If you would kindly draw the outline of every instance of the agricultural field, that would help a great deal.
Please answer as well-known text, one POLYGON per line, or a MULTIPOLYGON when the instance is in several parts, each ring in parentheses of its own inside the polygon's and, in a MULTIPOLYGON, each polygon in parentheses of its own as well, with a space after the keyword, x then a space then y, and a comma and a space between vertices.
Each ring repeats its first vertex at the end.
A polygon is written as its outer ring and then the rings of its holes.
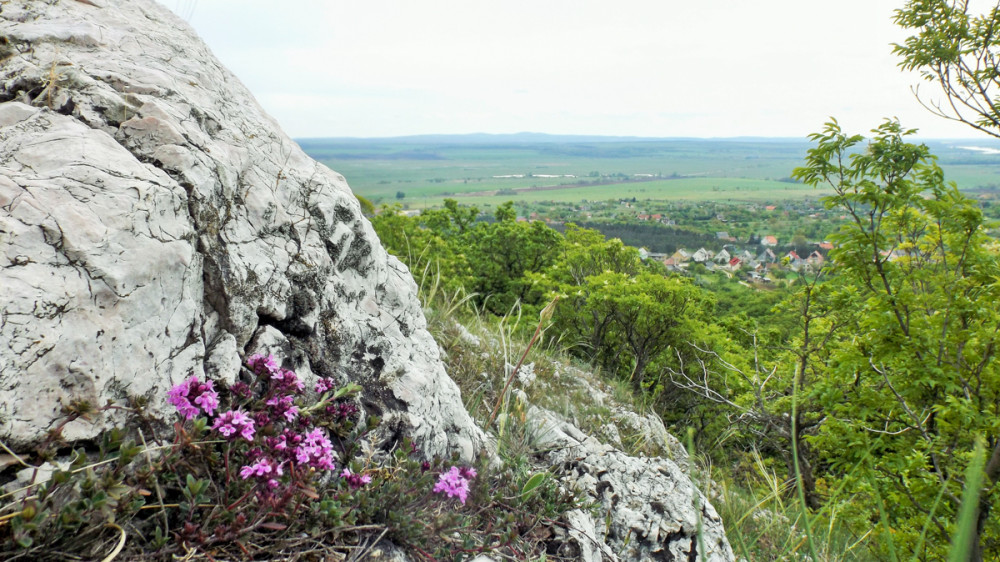
MULTIPOLYGON (((790 180, 791 171, 801 164, 810 145, 806 139, 644 139, 605 137, 573 137, 521 134, 517 135, 473 135, 408 137, 389 139, 302 139, 298 141, 307 154, 345 176, 354 191, 378 204, 398 202, 411 209, 439 206, 444 198, 454 198, 465 204, 489 208, 510 199, 523 203, 571 203, 633 197, 639 200, 672 200, 734 202, 774 202, 814 198, 824 194, 790 180)), ((994 197, 1000 192, 1000 142, 980 139, 963 141, 924 141, 938 157, 947 177, 967 192, 979 192, 994 197)))

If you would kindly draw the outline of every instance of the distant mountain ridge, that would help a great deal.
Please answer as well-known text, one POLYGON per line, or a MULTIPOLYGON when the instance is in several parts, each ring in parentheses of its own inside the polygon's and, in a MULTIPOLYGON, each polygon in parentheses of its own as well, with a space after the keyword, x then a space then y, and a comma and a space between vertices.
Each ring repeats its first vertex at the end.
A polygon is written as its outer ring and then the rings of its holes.
MULTIPOLYGON (((304 148, 311 145, 324 144, 401 144, 415 144, 496 145, 580 143, 628 143, 677 141, 696 142, 738 142, 783 143, 808 142, 807 137, 777 137, 755 136, 715 137, 698 137, 668 136, 660 137, 597 135, 566 135, 531 132, 520 132, 504 134, 480 133, 456 134, 427 134, 390 137, 310 137, 293 139, 304 148)), ((978 138, 956 139, 916 138, 921 142, 948 143, 976 143, 980 145, 1000 146, 1000 140, 978 138)))
POLYGON ((629 136, 577 135, 563 135, 527 132, 508 134, 473 133, 467 134, 432 134, 391 137, 315 137, 294 139, 303 147, 311 144, 352 143, 385 143, 442 144, 521 144, 558 143, 601 143, 687 141, 693 142, 706 141, 716 142, 720 141, 793 142, 806 142, 806 138, 786 137, 727 137, 723 138, 701 137, 651 137, 629 136))

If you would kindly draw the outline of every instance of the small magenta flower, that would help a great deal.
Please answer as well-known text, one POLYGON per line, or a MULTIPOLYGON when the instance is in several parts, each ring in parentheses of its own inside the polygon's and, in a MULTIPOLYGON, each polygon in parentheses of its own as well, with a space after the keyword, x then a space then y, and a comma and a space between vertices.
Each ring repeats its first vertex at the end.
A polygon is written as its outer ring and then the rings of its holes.
POLYGON ((301 392, 304 388, 304 384, 293 371, 284 369, 279 369, 271 374, 271 378, 279 389, 286 390, 290 390, 294 389, 295 392, 301 392))
POLYGON ((280 367, 272 354, 265 357, 261 354, 253 354, 247 361, 248 366, 258 375, 261 375, 266 373, 272 375, 280 370, 280 367))
POLYGON ((218 393, 214 390, 212 381, 200 382, 197 376, 192 376, 171 388, 167 393, 169 402, 177 408, 178 412, 188 420, 193 419, 203 410, 210 417, 218 407, 218 393))
POLYGON ((212 427, 229 440, 233 440, 240 436, 248 441, 252 441, 255 431, 254 421, 243 412, 236 410, 230 410, 220 415, 215 421, 212 427))
MULTIPOLYGON (((443 493, 450 497, 455 497, 459 499, 464 506, 469 492, 469 481, 458 467, 453 466, 450 470, 441 474, 437 483, 433 489, 433 493, 443 493)), ((472 478, 476 472, 472 469, 472 478)))
POLYGON ((330 391, 336 387, 336 382, 331 378, 320 378, 316 383, 314 388, 316 393, 321 394, 330 391))
POLYGON ((238 382, 229 387, 232 394, 241 398, 249 398, 251 395, 251 391, 250 386, 243 382, 238 382))
POLYGON ((257 427, 262 427, 266 426, 271 423, 271 418, 267 412, 263 411, 258 411, 253 415, 253 419, 257 427))
POLYGON ((333 449, 332 444, 321 428, 316 428, 304 436, 301 444, 294 449, 296 461, 301 465, 307 465, 318 469, 327 470, 331 470, 335 469, 333 458, 333 449))
POLYGON ((282 465, 270 459, 264 458, 253 464, 244 466, 240 470, 240 477, 245 480, 252 477, 271 482, 274 476, 281 476, 283 473, 282 465))
POLYGON ((349 468, 345 468, 342 472, 341 475, 352 489, 359 489, 372 481, 371 476, 367 474, 362 475, 353 473, 349 468))
POLYGON ((286 428, 278 436, 266 438, 265 443, 268 448, 277 456, 282 456, 290 460, 295 460, 297 447, 303 442, 303 436, 296 433, 291 430, 286 428))
POLYGON ((325 410, 327 414, 331 415, 335 420, 345 420, 351 418, 356 415, 359 411, 356 405, 350 402, 339 402, 328 406, 327 406, 325 410))
POLYGON ((299 410, 293 403, 294 396, 289 395, 281 397, 277 396, 270 399, 265 404, 271 408, 272 413, 275 417, 282 416, 289 422, 294 421, 298 415, 299 410))
POLYGON ((247 479, 256 476, 256 477, 268 475, 272 472, 272 468, 268 460, 264 459, 252 465, 242 466, 240 473, 241 479, 247 479))

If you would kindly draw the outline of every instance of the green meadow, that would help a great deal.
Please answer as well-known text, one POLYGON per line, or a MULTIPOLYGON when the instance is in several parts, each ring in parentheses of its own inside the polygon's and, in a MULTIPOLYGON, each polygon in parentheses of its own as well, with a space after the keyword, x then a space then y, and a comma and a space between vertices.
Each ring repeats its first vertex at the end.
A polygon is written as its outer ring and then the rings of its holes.
MULTIPOLYGON (((764 202, 815 197, 823 193, 789 180, 792 170, 801 164, 810 145, 806 139, 640 139, 605 137, 573 137, 523 134, 402 137, 393 139, 303 139, 298 142, 309 155, 345 176, 354 191, 378 204, 398 202, 412 209, 440 205, 444 198, 456 198, 462 203, 487 207, 512 199, 525 202, 578 202, 624 198, 729 202, 747 201, 764 202)), ((926 141, 944 169, 947 177, 966 191, 1000 191, 1000 144, 990 140, 962 141, 926 141)))

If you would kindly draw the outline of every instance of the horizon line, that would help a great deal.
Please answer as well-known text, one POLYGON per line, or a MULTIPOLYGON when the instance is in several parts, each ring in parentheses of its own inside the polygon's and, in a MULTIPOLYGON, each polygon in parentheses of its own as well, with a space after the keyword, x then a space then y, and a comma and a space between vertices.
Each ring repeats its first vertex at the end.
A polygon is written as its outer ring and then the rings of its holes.
MULTIPOLYGON (((645 142, 658 141, 729 141, 752 140, 810 142, 808 135, 800 136, 735 135, 731 136, 652 136, 573 133, 569 134, 522 131, 514 133, 491 133, 481 132, 459 133, 426 133, 384 136, 313 136, 291 137, 296 141, 371 141, 416 140, 432 138, 491 138, 500 139, 518 137, 526 139, 583 139, 645 142)), ((959 141, 978 142, 1000 142, 1000 139, 992 138, 958 137, 934 137, 914 135, 912 139, 922 141, 942 141, 955 142, 959 141)))

